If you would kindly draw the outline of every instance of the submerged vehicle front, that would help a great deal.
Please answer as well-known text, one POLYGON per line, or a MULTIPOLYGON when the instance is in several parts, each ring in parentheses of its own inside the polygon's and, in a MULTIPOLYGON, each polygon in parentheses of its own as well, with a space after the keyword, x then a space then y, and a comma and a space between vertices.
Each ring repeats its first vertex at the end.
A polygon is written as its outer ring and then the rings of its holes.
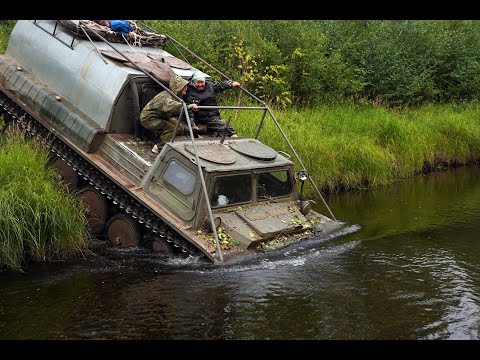
POLYGON ((308 175, 305 171, 295 174, 294 164, 285 153, 278 152, 254 138, 230 138, 224 141, 217 141, 209 139, 196 139, 194 148, 190 140, 177 140, 166 145, 158 156, 147 184, 143 189, 164 203, 182 219, 192 238, 212 255, 213 259, 246 251, 263 251, 287 245, 306 237, 321 234, 327 234, 342 227, 341 223, 311 210, 311 201, 303 199, 303 195, 298 193, 297 182, 308 180, 308 175), (204 181, 207 198, 203 195, 202 176, 204 181), (202 177, 196 169, 201 167, 202 177))

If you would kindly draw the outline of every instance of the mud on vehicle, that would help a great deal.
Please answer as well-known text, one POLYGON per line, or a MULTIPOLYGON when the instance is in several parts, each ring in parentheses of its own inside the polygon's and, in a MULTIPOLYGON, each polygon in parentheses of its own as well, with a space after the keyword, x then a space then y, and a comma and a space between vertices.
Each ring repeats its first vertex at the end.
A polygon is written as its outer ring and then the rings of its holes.
MULTIPOLYGON (((140 110, 160 91, 170 91, 166 85, 170 75, 175 73, 186 79, 197 69, 163 49, 169 40, 187 53, 191 52, 170 36, 136 28, 137 33, 129 37, 93 26, 89 20, 19 20, 12 32, 6 53, 0 56, 0 109, 5 119, 4 136, 14 130, 36 138, 52 151, 54 165, 70 190, 78 193, 88 208, 87 220, 90 232, 115 247, 141 246, 156 250, 202 257, 210 261, 218 262, 247 251, 255 252, 287 245, 317 234, 326 234, 339 230, 344 225, 336 220, 268 106, 241 86, 241 90, 257 102, 259 106, 247 108, 260 114, 258 131, 253 137, 242 134, 237 138, 214 137, 193 132, 185 102, 183 114, 187 120, 188 135, 174 135, 156 155, 151 150, 156 140, 139 125, 140 110), (258 140, 263 122, 271 119, 286 141, 300 168, 297 172, 294 163, 286 153, 274 149, 258 140), (308 180, 329 213, 328 217, 311 210, 311 200, 303 199, 303 184, 308 180)), ((245 109, 241 107, 217 106, 218 109, 245 109)), ((211 69, 223 77, 222 73, 205 63, 211 69)))

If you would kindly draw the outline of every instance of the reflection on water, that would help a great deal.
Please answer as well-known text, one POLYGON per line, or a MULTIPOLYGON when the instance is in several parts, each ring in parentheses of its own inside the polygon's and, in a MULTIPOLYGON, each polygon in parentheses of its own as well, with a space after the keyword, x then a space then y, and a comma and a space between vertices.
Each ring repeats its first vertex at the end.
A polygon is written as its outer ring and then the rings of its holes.
POLYGON ((289 247, 283 251, 245 258, 238 262, 221 265, 206 264, 191 259, 187 261, 138 250, 121 251, 74 262, 37 265, 28 274, 0 273, 0 339, 386 339, 480 339, 480 243, 478 239, 480 210, 480 186, 479 167, 469 167, 400 182, 386 188, 338 195, 327 200, 335 216, 350 224, 341 236, 315 239, 289 247))

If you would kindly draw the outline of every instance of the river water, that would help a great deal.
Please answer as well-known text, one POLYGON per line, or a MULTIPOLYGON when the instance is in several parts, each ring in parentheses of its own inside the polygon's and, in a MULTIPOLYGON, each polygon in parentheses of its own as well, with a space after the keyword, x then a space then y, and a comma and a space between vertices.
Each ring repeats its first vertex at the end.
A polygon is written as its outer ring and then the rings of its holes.
MULTIPOLYGON (((474 166, 456 169, 402 181, 380 189, 344 193, 327 199, 333 214, 348 225, 341 236, 313 239, 267 256, 258 256, 227 265, 216 265, 176 259, 139 250, 118 251, 74 261, 36 265, 27 273, 0 272, 0 339, 113 339, 150 340, 154 339, 219 340, 229 339, 282 340, 288 339, 347 340, 480 339, 480 168, 474 166)), ((319 205, 317 211, 327 213, 319 205)))

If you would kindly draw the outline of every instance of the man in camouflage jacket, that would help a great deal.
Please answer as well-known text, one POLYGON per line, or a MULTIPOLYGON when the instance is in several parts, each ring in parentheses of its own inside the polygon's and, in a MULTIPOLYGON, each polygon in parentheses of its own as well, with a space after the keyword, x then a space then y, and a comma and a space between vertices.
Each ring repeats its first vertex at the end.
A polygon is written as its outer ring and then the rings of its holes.
MULTIPOLYGON (((140 121, 143 127, 160 135, 159 147, 163 146, 166 142, 170 141, 178 121, 179 114, 183 106, 182 102, 176 100, 168 91, 164 90, 159 93, 149 101, 143 109, 140 115, 140 121)), ((179 97, 182 98, 186 93, 188 82, 180 76, 175 74, 172 77, 169 84, 170 89, 179 97)), ((188 110, 196 110, 198 105, 190 103, 187 107, 188 110)), ((177 132, 182 133, 185 129, 181 122, 179 123, 177 132)))

